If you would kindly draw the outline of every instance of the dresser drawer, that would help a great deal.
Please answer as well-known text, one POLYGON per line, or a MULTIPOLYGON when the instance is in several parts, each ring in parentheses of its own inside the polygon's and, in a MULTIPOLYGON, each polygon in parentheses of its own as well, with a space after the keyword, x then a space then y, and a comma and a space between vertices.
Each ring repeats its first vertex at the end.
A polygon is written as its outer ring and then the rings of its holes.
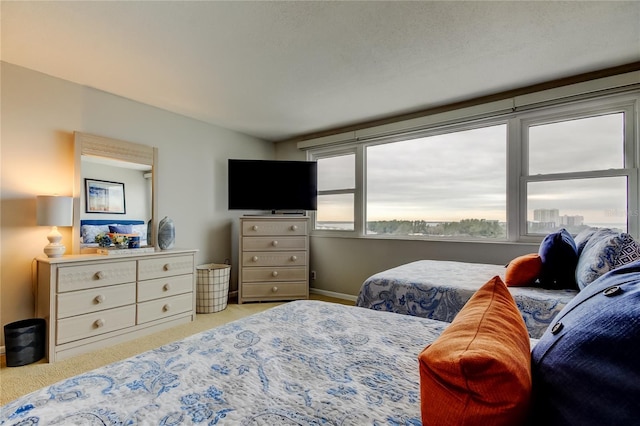
POLYGON ((277 267, 269 268, 270 267, 262 268, 246 268, 242 268, 242 277, 244 282, 269 281, 293 281, 306 280, 306 268, 304 267, 296 268, 298 267, 290 268, 277 267))
POLYGON ((193 294, 191 293, 180 295, 139 303, 137 313, 137 323, 140 324, 182 313, 190 311, 193 309, 193 294))
POLYGON ((296 251, 294 252, 246 252, 242 253, 242 266, 297 266, 295 265, 303 266, 307 264, 307 251, 296 251))
POLYGON ((143 281, 138 282, 138 302, 146 301, 194 291, 193 290, 194 275, 191 274, 179 276, 143 281))
POLYGON ((138 279, 143 280, 159 278, 187 274, 193 274, 194 272, 193 256, 165 256, 167 257, 144 259, 138 261, 138 279))
POLYGON ((275 282, 271 283, 247 283, 242 286, 242 297, 246 299, 251 298, 271 298, 275 299, 279 298, 296 297, 307 297, 307 291, 308 287, 306 282, 275 282))
POLYGON ((86 290, 62 293, 57 296, 57 306, 58 318, 64 318, 77 315, 100 311, 126 305, 133 305, 136 301, 136 287, 135 283, 128 283, 114 286, 94 288, 86 290))
POLYGON ((246 236, 266 236, 270 235, 287 236, 291 235, 292 236, 298 235, 303 236, 307 234, 307 220, 275 220, 271 221, 267 220, 242 220, 242 234, 246 236))
POLYGON ((127 306, 58 320, 56 323, 57 328, 56 344, 62 344, 82 339, 125 328, 134 326, 135 322, 136 306, 134 305, 127 306))
POLYGON ((307 249, 307 237, 281 237, 275 236, 273 237, 244 237, 242 240, 243 251, 270 251, 305 250, 307 249))
POLYGON ((63 292, 81 290, 89 288, 99 287, 136 281, 136 261, 115 262, 94 263, 87 265, 64 266, 58 267, 57 286, 57 292, 63 292))

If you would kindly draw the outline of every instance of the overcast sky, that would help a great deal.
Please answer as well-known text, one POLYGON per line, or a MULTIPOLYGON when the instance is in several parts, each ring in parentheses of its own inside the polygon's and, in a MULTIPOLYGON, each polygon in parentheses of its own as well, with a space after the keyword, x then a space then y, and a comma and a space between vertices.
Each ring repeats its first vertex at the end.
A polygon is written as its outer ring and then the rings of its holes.
MULTIPOLYGON (((506 220, 506 124, 473 130, 370 147, 367 152, 368 190, 368 220, 400 219, 438 221, 455 221, 467 218, 506 220)), ((530 174, 539 174, 623 168, 622 113, 587 119, 533 127, 530 133, 530 174)), ((623 223, 626 206, 626 179, 622 177, 532 183, 528 186, 530 219, 534 208, 559 209, 561 215, 581 215, 590 223, 623 223)), ((353 171, 340 166, 335 168, 330 175, 330 182, 340 182, 353 176, 353 171)), ((326 180, 320 182, 321 187, 332 184, 326 180)))

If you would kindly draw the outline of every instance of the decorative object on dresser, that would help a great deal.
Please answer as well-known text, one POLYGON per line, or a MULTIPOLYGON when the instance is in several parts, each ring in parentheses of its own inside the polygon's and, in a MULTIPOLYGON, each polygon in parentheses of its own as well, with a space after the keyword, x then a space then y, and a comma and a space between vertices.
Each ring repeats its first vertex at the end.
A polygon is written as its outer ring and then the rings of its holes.
POLYGON ((305 216, 274 216, 247 216, 240 218, 239 257, 240 262, 238 286, 239 290, 238 303, 255 301, 309 299, 309 273, 308 238, 309 218, 305 216))
MULTIPOLYGON (((37 257, 37 285, 36 312, 39 317, 46 318, 48 323, 47 352, 48 361, 52 362, 191 321, 195 318, 195 277, 194 258, 196 250, 175 250, 170 253, 156 252, 113 257, 97 255, 67 256, 55 259, 37 257)), ((134 251, 134 248, 114 251, 134 251)))
POLYGON ((36 199, 37 210, 36 215, 36 221, 39 226, 52 226, 51 231, 47 237, 49 244, 44 247, 44 252, 49 257, 60 257, 64 255, 66 248, 61 242, 62 236, 57 229, 58 226, 73 226, 73 197, 39 195, 36 199))
POLYGON ((161 250, 166 250, 174 248, 175 238, 175 226, 173 220, 166 216, 159 222, 158 233, 158 244, 161 250))

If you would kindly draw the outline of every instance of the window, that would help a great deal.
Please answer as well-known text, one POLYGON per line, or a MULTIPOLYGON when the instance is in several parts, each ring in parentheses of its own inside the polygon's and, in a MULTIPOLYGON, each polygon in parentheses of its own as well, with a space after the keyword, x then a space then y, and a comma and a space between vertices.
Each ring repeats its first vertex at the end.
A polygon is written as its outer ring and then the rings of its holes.
POLYGON ((367 183, 366 188, 366 234, 380 234, 485 238, 506 238, 506 123, 493 126, 469 129, 405 140, 398 142, 367 146, 366 153, 367 183))
POLYGON ((355 226, 354 216, 355 212, 355 153, 350 152, 327 157, 317 157, 318 169, 318 208, 316 212, 316 220, 315 229, 322 230, 353 231, 355 226))
POLYGON ((321 232, 349 231, 352 235, 361 237, 474 239, 478 240, 535 241, 553 230, 565 228, 575 235, 586 226, 610 227, 628 232, 637 237, 640 230, 639 214, 638 139, 638 104, 640 97, 637 92, 609 95, 564 103, 552 102, 547 106, 536 105, 523 112, 513 110, 513 106, 476 118, 459 118, 462 112, 450 121, 432 118, 423 128, 412 127, 404 130, 396 123, 390 130, 375 128, 341 134, 339 143, 332 139, 333 146, 315 148, 309 143, 311 155, 319 164, 319 199, 315 229, 321 232))
POLYGON ((541 118, 524 119, 523 138, 526 144, 526 161, 523 168, 523 192, 526 196, 526 234, 545 234, 564 227, 574 235, 587 226, 607 227, 628 231, 627 220, 629 179, 633 173, 633 158, 626 158, 625 128, 627 111, 616 111, 613 107, 604 112, 582 114, 562 119, 554 118, 554 111, 561 115, 564 108, 548 112, 541 118))

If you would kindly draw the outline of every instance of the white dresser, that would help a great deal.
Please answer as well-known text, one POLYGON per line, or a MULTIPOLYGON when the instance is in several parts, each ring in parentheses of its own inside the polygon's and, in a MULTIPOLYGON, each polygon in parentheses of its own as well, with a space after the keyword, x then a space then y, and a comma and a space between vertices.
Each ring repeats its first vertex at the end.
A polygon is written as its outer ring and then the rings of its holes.
POLYGON ((240 264, 238 286, 239 291, 238 302, 309 299, 309 245, 308 240, 309 218, 305 216, 248 216, 240 218, 239 259, 240 264))
POLYGON ((196 250, 170 250, 121 256, 91 255, 73 255, 57 258, 37 257, 37 279, 36 316, 46 319, 48 325, 46 346, 48 361, 52 362, 135 338, 195 320, 195 288, 194 259, 196 250))

